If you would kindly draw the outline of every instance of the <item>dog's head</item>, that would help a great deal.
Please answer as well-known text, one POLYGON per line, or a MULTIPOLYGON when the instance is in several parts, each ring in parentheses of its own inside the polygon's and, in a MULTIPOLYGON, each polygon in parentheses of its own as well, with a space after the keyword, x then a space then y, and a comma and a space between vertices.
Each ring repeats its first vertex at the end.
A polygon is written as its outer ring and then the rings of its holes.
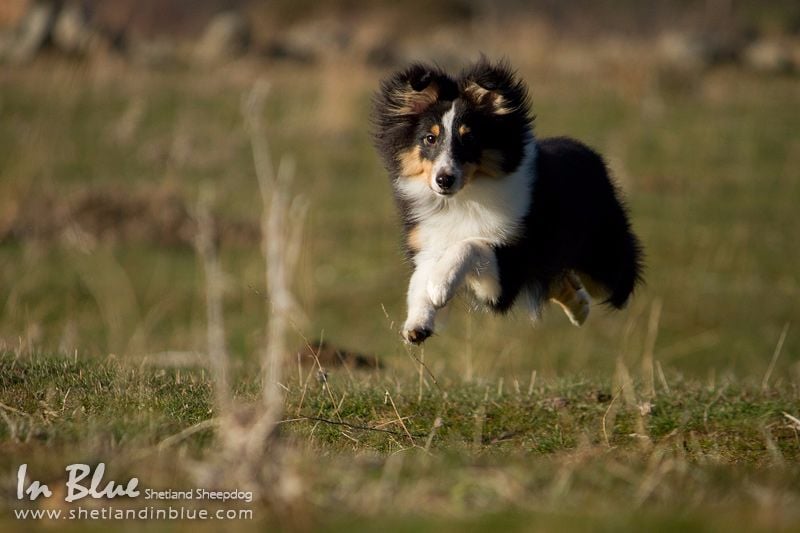
POLYGON ((453 196, 475 179, 499 179, 515 170, 521 162, 525 143, 530 132, 529 104, 526 87, 505 62, 495 63, 482 59, 454 78, 437 68, 429 65, 417 64, 395 74, 383 82, 375 101, 374 119, 376 144, 394 179, 424 182, 433 194, 443 197, 453 196))

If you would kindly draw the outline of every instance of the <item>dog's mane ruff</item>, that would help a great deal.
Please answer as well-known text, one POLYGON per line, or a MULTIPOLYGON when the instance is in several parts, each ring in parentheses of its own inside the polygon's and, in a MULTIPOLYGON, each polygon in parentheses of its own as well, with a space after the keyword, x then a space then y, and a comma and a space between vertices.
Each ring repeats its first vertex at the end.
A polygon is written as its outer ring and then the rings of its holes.
POLYGON ((531 133, 525 144, 524 157, 516 170, 505 176, 497 179, 478 179, 471 182, 455 197, 445 198, 433 194, 427 184, 419 180, 396 180, 399 197, 408 205, 405 214, 407 227, 417 225, 421 231, 423 252, 427 249, 432 251, 443 250, 452 242, 465 239, 482 239, 495 246, 510 244, 516 241, 524 230, 524 220, 530 209, 533 200, 532 193, 535 180, 535 165, 537 154, 536 142, 531 133))

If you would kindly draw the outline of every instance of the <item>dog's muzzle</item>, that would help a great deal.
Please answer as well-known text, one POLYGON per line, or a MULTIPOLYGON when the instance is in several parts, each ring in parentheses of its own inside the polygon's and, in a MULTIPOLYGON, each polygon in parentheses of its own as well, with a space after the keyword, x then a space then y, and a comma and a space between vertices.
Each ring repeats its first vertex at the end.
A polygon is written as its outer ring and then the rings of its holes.
POLYGON ((435 182, 439 189, 441 194, 451 194, 455 185, 457 180, 455 175, 449 172, 439 172, 435 178, 435 182))
POLYGON ((445 167, 436 171, 429 185, 432 190, 437 194, 441 196, 451 196, 458 192, 463 186, 463 182, 461 174, 450 167, 445 167))

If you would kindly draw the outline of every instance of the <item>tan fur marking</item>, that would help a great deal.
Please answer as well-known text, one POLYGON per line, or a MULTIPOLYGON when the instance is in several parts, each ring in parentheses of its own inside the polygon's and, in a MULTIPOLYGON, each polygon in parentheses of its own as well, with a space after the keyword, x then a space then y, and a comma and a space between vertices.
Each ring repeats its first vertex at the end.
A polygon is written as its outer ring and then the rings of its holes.
POLYGON ((431 128, 430 131, 432 134, 438 137, 440 134, 440 127, 438 124, 434 124, 431 128))
POLYGON ((501 94, 487 90, 473 81, 464 90, 465 95, 478 105, 491 105, 494 113, 500 115, 510 114, 514 110, 508 107, 505 99, 501 94))
POLYGON ((568 282, 566 275, 553 283, 548 294, 548 298, 559 304, 566 309, 570 309, 570 304, 575 302, 576 296, 576 291, 572 284, 568 282))
POLYGON ((421 179, 427 181, 431 173, 433 162, 429 160, 422 158, 419 145, 413 148, 400 153, 398 159, 401 171, 401 176, 406 179, 421 179))
POLYGON ((494 109, 495 114, 499 115, 503 115, 511 113, 514 110, 506 106, 506 102, 504 96, 497 94, 492 102, 494 109))
POLYGON ((463 168, 465 180, 468 183, 474 179, 496 179, 506 175, 502 168, 503 162, 503 156, 501 151, 497 150, 483 150, 481 157, 481 161, 479 164, 471 163, 466 163, 463 168))
POLYGON ((410 249, 415 253, 420 251, 422 247, 421 233, 419 227, 420 226, 414 226, 408 231, 407 236, 407 244, 410 249))
POLYGON ((498 178, 504 175, 503 167, 504 159, 503 153, 499 150, 484 150, 481 155, 481 160, 477 172, 481 177, 498 178))
POLYGON ((486 89, 485 89, 476 83, 472 81, 464 90, 465 95, 469 98, 475 103, 479 104, 483 103, 483 101, 490 92, 486 89))
POLYGON ((470 127, 464 124, 463 124, 459 127, 458 132, 460 136, 463 136, 467 134, 471 131, 470 127))
POLYGON ((393 112, 400 115, 415 114, 421 113, 437 100, 439 95, 439 88, 437 84, 432 83, 421 91, 414 91, 409 84, 408 86, 394 94, 394 99, 402 104, 394 108, 393 112))
POLYGON ((478 167, 475 163, 465 163, 462 168, 464 180, 465 180, 465 184, 469 183, 473 180, 476 175, 478 167))

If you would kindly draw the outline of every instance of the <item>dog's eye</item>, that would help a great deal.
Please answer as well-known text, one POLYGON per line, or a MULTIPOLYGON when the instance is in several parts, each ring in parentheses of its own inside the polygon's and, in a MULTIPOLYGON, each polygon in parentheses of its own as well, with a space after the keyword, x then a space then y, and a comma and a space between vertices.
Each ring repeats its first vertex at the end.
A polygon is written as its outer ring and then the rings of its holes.
POLYGON ((423 139, 425 144, 432 145, 436 143, 437 138, 436 136, 432 134, 427 134, 423 139))

